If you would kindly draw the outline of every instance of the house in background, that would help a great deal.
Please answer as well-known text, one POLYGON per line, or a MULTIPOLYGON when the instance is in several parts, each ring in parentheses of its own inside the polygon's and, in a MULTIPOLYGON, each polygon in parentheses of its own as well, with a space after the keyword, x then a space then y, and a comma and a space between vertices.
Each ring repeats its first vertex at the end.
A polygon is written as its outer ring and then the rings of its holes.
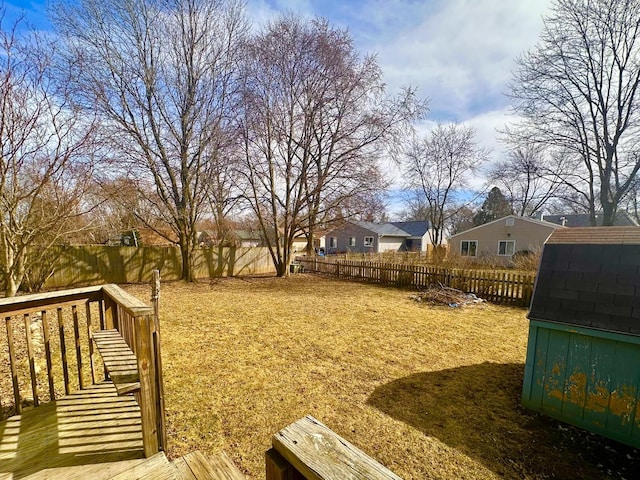
MULTIPOLYGON (((568 227, 592 227, 589 214, 567 214, 553 215, 541 214, 539 219, 549 222, 568 227)), ((630 215, 626 212, 617 212, 614 219, 613 226, 638 226, 638 222, 630 215)), ((602 219, 603 217, 601 213, 596 213, 596 226, 602 226, 602 219)))
POLYGON ((397 222, 378 223, 359 221, 345 223, 329 232, 326 236, 326 253, 333 253, 351 252, 358 253, 379 253, 387 251, 426 251, 430 242, 430 232, 429 223, 425 221, 397 222))
POLYGON ((568 228, 554 223, 514 215, 510 215, 494 221, 481 225, 451 236, 449 243, 451 253, 472 258, 493 257, 500 259, 506 264, 510 261, 513 255, 519 252, 532 252, 540 249, 551 233, 559 228, 568 228))
MULTIPOLYGON (((308 242, 305 234, 298 234, 293 240, 292 249, 294 253, 298 253, 305 254, 308 242)), ((321 249, 325 249, 325 239, 326 231, 320 229, 315 231, 313 237, 313 247, 316 252, 320 251, 321 249)))

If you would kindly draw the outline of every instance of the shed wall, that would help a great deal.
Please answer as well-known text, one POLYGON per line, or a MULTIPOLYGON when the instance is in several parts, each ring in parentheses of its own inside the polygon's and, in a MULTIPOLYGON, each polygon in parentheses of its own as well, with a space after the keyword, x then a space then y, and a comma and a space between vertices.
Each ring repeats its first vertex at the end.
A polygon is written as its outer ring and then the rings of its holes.
POLYGON ((640 337, 625 335, 532 320, 530 324, 529 337, 522 398, 523 406, 574 425, 600 434, 635 447, 640 447, 640 393, 637 388, 640 383, 640 337))

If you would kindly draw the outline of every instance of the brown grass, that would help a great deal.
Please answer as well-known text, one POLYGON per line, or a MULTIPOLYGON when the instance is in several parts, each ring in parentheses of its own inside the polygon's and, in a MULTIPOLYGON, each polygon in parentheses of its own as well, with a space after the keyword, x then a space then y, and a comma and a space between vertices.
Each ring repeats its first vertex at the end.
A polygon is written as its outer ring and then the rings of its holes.
MULTIPOLYGON (((634 450, 538 416, 521 408, 520 400, 528 327, 524 310, 484 304, 461 308, 423 306, 410 299, 411 292, 300 274, 287 279, 266 278, 224 279, 206 285, 164 284, 161 297, 162 339, 170 449, 172 458, 197 449, 207 452, 224 449, 252 479, 264 479, 263 453, 269 448, 273 433, 309 413, 406 479, 559 478, 607 478, 607 470, 628 477, 640 467, 634 450)), ((127 289, 145 301, 149 294, 148 287, 136 286, 127 289)))

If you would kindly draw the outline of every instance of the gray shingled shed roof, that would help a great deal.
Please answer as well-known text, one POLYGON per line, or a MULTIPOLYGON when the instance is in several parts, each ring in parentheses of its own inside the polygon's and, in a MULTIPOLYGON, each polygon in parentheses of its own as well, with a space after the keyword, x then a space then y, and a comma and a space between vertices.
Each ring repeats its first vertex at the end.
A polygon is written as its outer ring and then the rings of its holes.
POLYGON ((591 227, 591 228, 556 229, 545 243, 529 314, 530 319, 563 323, 625 333, 640 335, 640 227, 591 227))

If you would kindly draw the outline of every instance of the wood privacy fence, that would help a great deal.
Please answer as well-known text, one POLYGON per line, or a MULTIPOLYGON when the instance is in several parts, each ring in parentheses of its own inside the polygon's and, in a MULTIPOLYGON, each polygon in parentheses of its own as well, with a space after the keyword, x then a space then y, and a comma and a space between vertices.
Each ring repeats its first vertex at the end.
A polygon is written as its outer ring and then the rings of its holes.
POLYGON ((362 280, 373 283, 418 289, 438 285, 455 288, 467 292, 494 303, 528 307, 531 299, 536 274, 501 271, 477 270, 443 268, 434 266, 343 260, 319 257, 308 258, 298 257, 296 261, 304 266, 305 272, 325 274, 352 280, 362 280))
MULTIPOLYGON (((51 260, 44 275, 53 272, 44 284, 44 288, 64 288, 109 283, 147 283, 153 280, 153 270, 159 270, 163 279, 168 281, 181 279, 181 251, 177 247, 167 246, 119 247, 96 245, 83 245, 81 246, 61 246, 51 249, 51 260)), ((195 277, 201 279, 237 275, 274 274, 275 270, 267 248, 256 247, 252 248, 209 247, 195 249, 195 277)))

